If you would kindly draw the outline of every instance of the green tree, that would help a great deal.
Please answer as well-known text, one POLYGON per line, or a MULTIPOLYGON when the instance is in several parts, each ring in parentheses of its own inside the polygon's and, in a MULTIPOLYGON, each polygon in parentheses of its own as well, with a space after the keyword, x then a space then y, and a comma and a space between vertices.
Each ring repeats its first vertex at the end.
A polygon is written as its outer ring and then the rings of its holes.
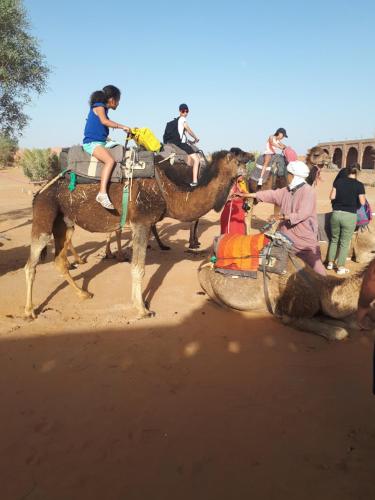
POLYGON ((47 180, 58 174, 59 172, 58 156, 49 149, 25 149, 19 161, 20 166, 23 168, 24 173, 30 180, 35 181, 47 180))
POLYGON ((49 69, 45 62, 45 57, 40 53, 38 40, 30 34, 30 24, 22 0, 0 0, 0 132, 9 137, 18 137, 26 125, 29 118, 24 112, 24 108, 30 101, 33 94, 40 94, 45 90, 49 69))
POLYGON ((10 136, 0 134, 0 168, 3 167, 12 165, 14 162, 15 155, 17 151, 18 147, 18 142, 13 138, 8 137, 10 136))

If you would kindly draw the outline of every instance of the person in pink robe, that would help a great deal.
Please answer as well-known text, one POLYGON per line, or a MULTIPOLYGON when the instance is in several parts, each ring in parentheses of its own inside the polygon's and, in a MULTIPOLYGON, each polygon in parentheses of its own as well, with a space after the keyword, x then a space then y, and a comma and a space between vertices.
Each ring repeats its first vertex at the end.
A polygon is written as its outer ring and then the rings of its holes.
POLYGON ((326 271, 321 259, 320 249, 318 241, 318 225, 316 209, 316 196, 314 188, 305 182, 309 174, 309 170, 306 164, 300 161, 293 161, 288 164, 287 170, 294 176, 291 182, 287 187, 281 189, 261 191, 248 195, 260 202, 266 202, 274 204, 280 207, 280 224, 278 230, 292 240, 296 255, 316 271, 320 275, 326 276, 326 271))

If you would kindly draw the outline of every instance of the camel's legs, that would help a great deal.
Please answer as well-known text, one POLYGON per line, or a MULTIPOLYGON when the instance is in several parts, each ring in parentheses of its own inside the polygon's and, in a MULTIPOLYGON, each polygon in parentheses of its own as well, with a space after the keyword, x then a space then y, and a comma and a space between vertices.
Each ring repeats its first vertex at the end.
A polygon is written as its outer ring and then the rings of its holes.
POLYGON ((348 336, 348 332, 346 328, 337 325, 331 324, 326 324, 322 321, 317 318, 292 318, 288 316, 283 316, 281 321, 285 324, 289 324, 294 327, 300 330, 307 332, 316 334, 321 336, 329 340, 342 340, 348 336))
POLYGON ((150 233, 151 224, 132 223, 133 243, 133 248, 131 268, 132 280, 132 302, 138 311, 140 318, 153 315, 145 306, 142 295, 142 282, 145 272, 145 261, 147 245, 150 233))
MULTIPOLYGON (((106 259, 110 259, 114 257, 113 256, 111 249, 111 234, 113 233, 107 233, 106 239, 105 256, 106 259)), ((117 236, 117 233, 116 234, 117 236)))
POLYGON ((155 224, 152 224, 151 229, 156 241, 158 245, 161 250, 170 250, 170 247, 163 244, 158 233, 157 228, 155 224))
POLYGON ((25 266, 26 284, 27 289, 25 311, 25 317, 35 319, 36 317, 32 301, 32 296, 33 284, 35 279, 36 269, 37 264, 40 258, 41 253, 50 240, 51 236, 45 233, 40 235, 38 239, 33 239, 31 243, 30 256, 25 266))
POLYGON ((193 221, 190 226, 189 245, 189 249, 196 249, 200 247, 200 243, 197 236, 197 230, 199 222, 199 218, 198 220, 193 221))
POLYGON ((92 297, 90 293, 81 289, 74 281, 69 272, 69 263, 67 257, 67 253, 71 246, 71 241, 74 231, 74 226, 67 227, 67 226, 62 217, 58 217, 55 221, 53 228, 53 232, 55 240, 55 266, 61 274, 75 290, 80 298, 84 299, 92 297))
POLYGON ((119 229, 115 231, 117 248, 117 260, 119 261, 123 260, 122 257, 121 240, 121 229, 119 229))
POLYGON ((73 264, 83 264, 87 262, 77 253, 77 252, 71 240, 70 243, 69 249, 71 253, 73 256, 73 264))

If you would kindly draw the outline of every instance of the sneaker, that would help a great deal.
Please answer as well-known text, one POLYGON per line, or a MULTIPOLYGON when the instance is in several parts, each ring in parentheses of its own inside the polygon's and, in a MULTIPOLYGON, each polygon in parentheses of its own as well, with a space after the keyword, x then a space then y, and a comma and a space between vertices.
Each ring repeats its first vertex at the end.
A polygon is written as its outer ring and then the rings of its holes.
POLYGON ((257 185, 260 186, 262 186, 263 182, 263 179, 261 178, 259 178, 257 185))
POLYGON ((105 208, 109 210, 114 210, 115 208, 111 202, 107 194, 108 193, 101 194, 103 193, 98 193, 98 194, 96 197, 96 201, 99 203, 105 208))
POLYGON ((329 262, 326 267, 328 271, 329 270, 333 270, 333 262, 329 262))
POLYGON ((350 272, 350 270, 344 267, 339 267, 337 271, 338 276, 339 275, 342 275, 346 274, 350 272))
POLYGON ((188 185, 190 185, 190 187, 197 187, 198 186, 198 182, 192 182, 188 185))

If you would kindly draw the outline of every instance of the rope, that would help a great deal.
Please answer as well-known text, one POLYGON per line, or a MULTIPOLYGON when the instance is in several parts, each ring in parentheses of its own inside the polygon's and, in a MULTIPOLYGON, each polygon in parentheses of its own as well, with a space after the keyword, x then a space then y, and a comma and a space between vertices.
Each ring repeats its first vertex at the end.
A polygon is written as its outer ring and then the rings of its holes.
POLYGON ((120 222, 120 226, 122 230, 125 225, 128 211, 129 193, 129 181, 126 181, 123 187, 122 204, 122 212, 120 222))
POLYGON ((75 190, 76 184, 77 176, 75 172, 70 172, 70 182, 68 188, 70 192, 73 192, 75 190))
POLYGON ((38 191, 35 193, 34 197, 40 194, 52 185, 58 180, 65 175, 65 174, 69 169, 67 168, 63 170, 38 191))

